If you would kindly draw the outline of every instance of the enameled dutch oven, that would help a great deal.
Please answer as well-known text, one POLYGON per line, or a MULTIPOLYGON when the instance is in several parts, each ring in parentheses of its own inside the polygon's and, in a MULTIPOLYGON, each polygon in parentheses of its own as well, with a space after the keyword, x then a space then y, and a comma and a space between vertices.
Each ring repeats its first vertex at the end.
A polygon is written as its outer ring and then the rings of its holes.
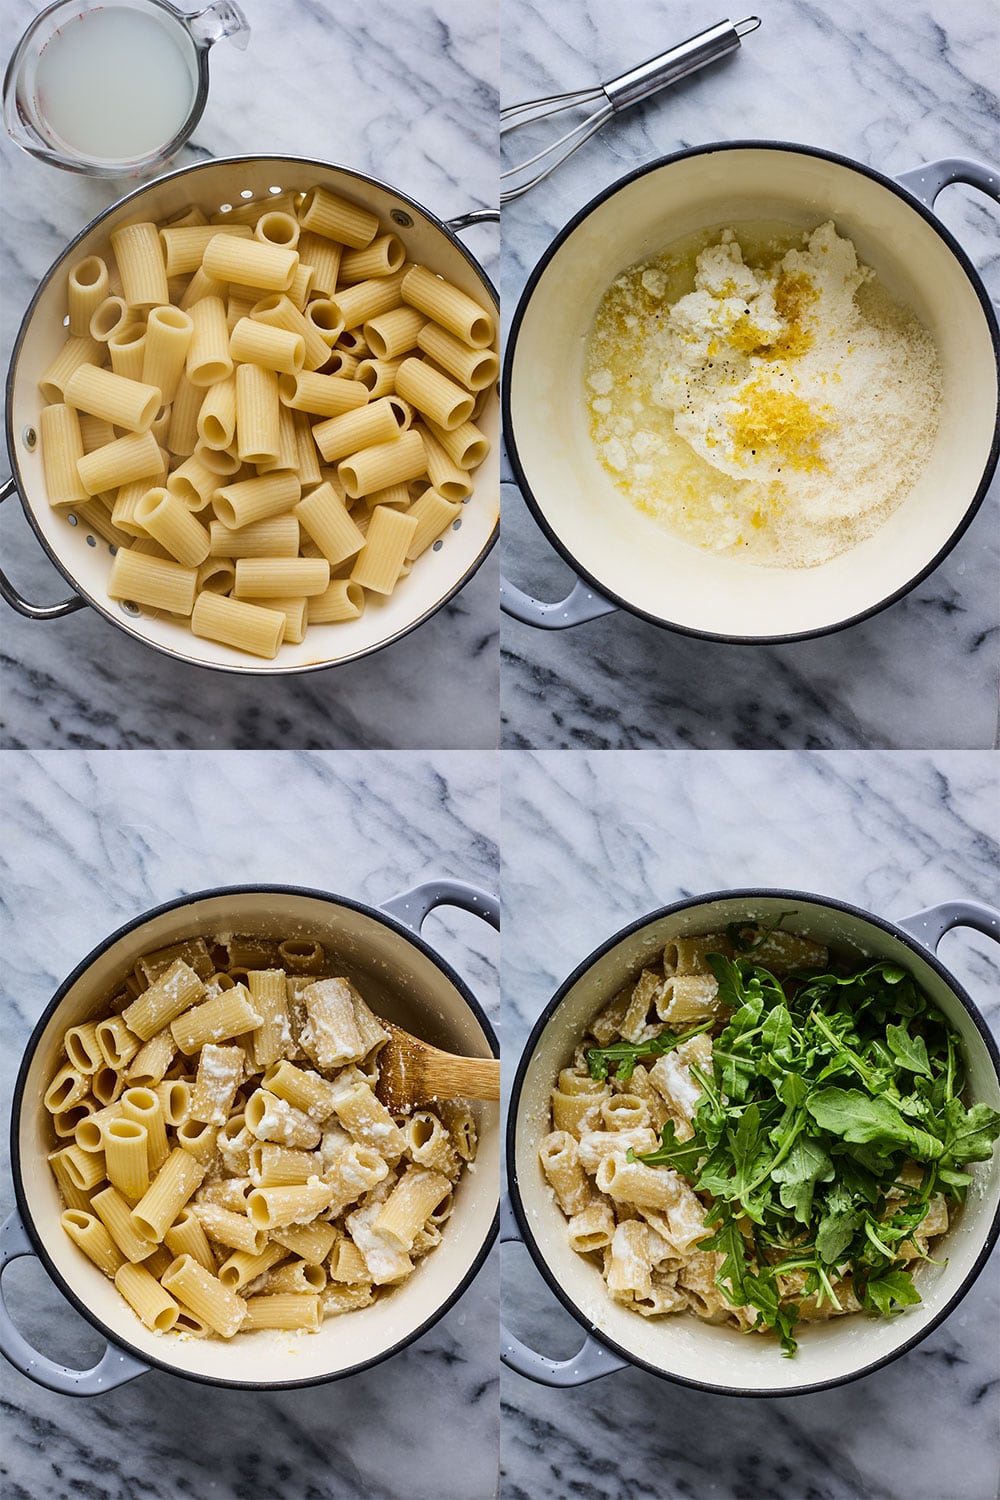
POLYGON ((974 1181, 941 1246, 945 1255, 919 1269, 920 1304, 889 1320, 850 1315, 803 1327, 794 1359, 782 1358, 775 1340, 708 1324, 690 1315, 643 1319, 610 1299, 598 1267, 569 1248, 564 1216, 546 1182, 538 1161, 538 1142, 548 1130, 550 1091, 561 1068, 567 1066, 591 1018, 645 964, 656 961, 671 938, 720 930, 731 922, 772 921, 788 912, 787 928, 823 943, 843 960, 884 959, 904 965, 961 1035, 970 1097, 1000 1110, 1000 1053, 973 1000, 934 955, 944 933, 958 926, 972 927, 1000 942, 1000 913, 977 903, 953 902, 922 911, 897 924, 837 901, 791 891, 745 890, 717 893, 680 902, 643 917, 608 939, 568 977, 540 1016, 525 1047, 513 1085, 507 1127, 508 1204, 504 1206, 500 1239, 523 1241, 547 1284, 587 1333, 579 1353, 570 1359, 551 1360, 503 1330, 500 1357, 515 1371, 545 1385, 574 1386, 632 1364, 653 1374, 717 1394, 764 1396, 800 1394, 837 1385, 874 1371, 912 1348, 950 1314, 980 1273, 1000 1232, 1000 1150, 990 1160, 970 1166, 974 1181))
POLYGON ((638 169, 595 198, 563 229, 534 269, 515 313, 507 346, 502 389, 504 432, 515 478, 540 529, 579 578, 566 599, 544 604, 505 581, 501 607, 527 624, 555 630, 624 608, 644 619, 696 637, 740 643, 788 641, 821 635, 858 622, 898 600, 931 572, 962 537, 984 498, 998 457, 998 332, 996 315, 978 274, 958 242, 932 211, 940 191, 953 182, 969 183, 1000 202, 1000 176, 987 166, 959 159, 933 162, 892 179, 851 160, 814 148, 770 142, 733 142, 681 152, 638 169), (583 367, 588 331, 605 290, 622 270, 697 230, 771 219, 811 229, 831 218, 894 297, 913 310, 935 338, 944 372, 940 426, 926 470, 879 531, 841 555, 811 569, 758 567, 683 543, 621 496, 594 453, 583 396, 583 367))
POLYGON ((0 1229, 0 1270, 17 1257, 36 1254, 61 1292, 108 1341, 104 1356, 91 1370, 72 1370, 38 1354, 16 1328, 0 1296, 0 1353, 39 1385, 67 1394, 90 1395, 115 1387, 154 1367, 207 1383, 253 1389, 311 1385, 356 1373, 389 1357, 423 1334, 462 1294, 479 1270, 496 1236, 500 1138, 498 1105, 476 1105, 480 1146, 474 1173, 464 1173, 439 1246, 421 1262, 413 1276, 369 1307, 328 1320, 309 1338, 254 1331, 232 1341, 158 1336, 146 1329, 107 1278, 80 1253, 60 1227, 61 1201, 45 1159, 51 1147, 42 1094, 58 1065, 65 1029, 94 1015, 139 956, 187 937, 237 931, 272 938, 299 935, 324 942, 376 1011, 444 1049, 471 1056, 498 1056, 497 1038, 479 1003, 456 972, 420 936, 421 924, 434 907, 453 904, 499 926, 497 898, 465 883, 441 880, 418 886, 375 908, 323 892, 284 886, 222 888, 184 897, 151 911, 114 933, 88 956, 60 986, 32 1034, 16 1084, 11 1124, 11 1157, 17 1209, 0 1229), (267 1370, 265 1381, 247 1379, 248 1370, 267 1370))
POLYGON ((457 238, 458 230, 500 217, 492 210, 475 211, 446 223, 396 188, 349 169, 300 157, 244 156, 218 159, 174 171, 132 192, 93 221, 65 250, 42 279, 20 327, 7 378, 6 437, 13 477, 0 489, 0 501, 17 490, 28 521, 51 560, 75 590, 71 598, 51 606, 30 604, 0 572, 0 594, 17 612, 35 619, 55 619, 89 604, 119 629, 176 659, 229 672, 267 676, 321 669, 361 658, 401 638, 443 607, 475 573, 497 538, 499 521, 498 398, 491 392, 477 422, 491 440, 491 453, 473 476, 473 492, 438 550, 428 549, 400 589, 367 605, 359 620, 309 627, 301 644, 284 644, 274 661, 261 661, 229 647, 194 636, 185 622, 106 597, 111 560, 109 543, 48 505, 37 433, 42 399, 37 382, 65 340, 65 274, 75 261, 102 252, 117 225, 144 217, 161 222, 196 204, 211 216, 248 200, 319 185, 373 212, 403 239, 408 256, 444 276, 484 306, 498 306, 497 293, 481 267, 457 238))

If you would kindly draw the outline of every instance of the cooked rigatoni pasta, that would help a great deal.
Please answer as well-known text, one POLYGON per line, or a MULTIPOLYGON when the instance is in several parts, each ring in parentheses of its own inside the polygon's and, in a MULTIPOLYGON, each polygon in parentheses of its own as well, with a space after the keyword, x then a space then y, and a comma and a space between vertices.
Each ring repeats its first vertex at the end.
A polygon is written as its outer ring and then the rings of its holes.
POLYGON ((196 635, 236 647, 252 654, 271 659, 276 656, 285 634, 286 618, 283 612, 268 609, 205 589, 197 595, 191 614, 191 628, 196 635))
POLYGON ((69 330, 72 335, 80 337, 88 335, 90 328, 90 321, 96 309, 109 295, 110 282, 107 264, 100 256, 90 256, 71 267, 67 280, 67 301, 69 317, 69 330))
POLYGON ((130 433, 109 443, 79 459, 77 469, 84 490, 91 496, 109 492, 138 479, 148 479, 152 485, 164 472, 163 458, 155 438, 149 431, 130 433))
POLYGON ((166 268, 157 225, 148 222, 127 224, 112 232, 111 239, 116 265, 121 278, 123 298, 129 307, 135 309, 162 305, 170 302, 166 268))
POLYGON ((46 402, 39 425, 48 503, 105 538, 117 553, 108 584, 111 598, 188 623, 194 634, 270 660, 313 625, 355 621, 364 611, 368 592, 380 597, 403 587, 414 560, 459 521, 452 507, 472 499, 470 471, 485 459, 490 444, 474 423, 480 396, 497 380, 494 313, 407 256, 407 242, 368 210, 321 188, 239 205, 210 224, 198 208, 167 224, 135 223, 115 229, 106 248, 71 267, 66 286, 70 336, 38 382, 46 402), (396 565, 370 566, 381 544, 382 524, 353 574, 307 588, 281 578, 248 586, 240 556, 322 559, 347 574, 364 546, 369 514, 384 506, 416 517, 417 536, 396 565), (293 519, 293 506, 322 496, 294 538, 274 552, 240 552, 236 532, 266 516, 293 519), (243 487, 274 479, 266 504, 251 502, 256 490, 243 487), (200 519, 185 524, 163 492, 200 519), (246 615, 247 600, 263 601, 263 613, 246 615), (231 552, 216 521, 233 532, 231 552), (205 555, 203 531, 213 538, 205 555))
POLYGON ((105 1014, 71 1026, 43 1098, 57 1138, 61 1119, 80 1112, 68 1128, 74 1137, 47 1157, 65 1206, 62 1224, 81 1249, 116 1285, 137 1316, 156 1332, 232 1338, 241 1329, 317 1329, 324 1318, 359 1312, 407 1275, 438 1244, 463 1167, 476 1156, 475 1116, 466 1101, 448 1101, 410 1115, 392 1115, 375 1093, 387 1031, 324 945, 299 932, 277 941, 236 935, 183 940, 141 957, 116 985, 105 1014), (105 1072, 110 1102, 98 1109, 97 1079, 105 1072))

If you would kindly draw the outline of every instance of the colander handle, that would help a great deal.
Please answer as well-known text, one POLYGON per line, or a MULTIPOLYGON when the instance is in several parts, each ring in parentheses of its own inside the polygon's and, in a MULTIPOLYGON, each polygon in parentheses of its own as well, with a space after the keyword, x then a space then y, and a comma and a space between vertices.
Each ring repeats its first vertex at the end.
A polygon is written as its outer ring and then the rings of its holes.
POLYGON ((452 905, 478 916, 499 931, 499 901, 495 895, 470 884, 453 880, 441 879, 427 882, 405 891, 382 903, 380 908, 414 931, 419 933, 428 914, 435 908, 442 905, 452 905))
MULTIPOLYGON (((86 601, 77 595, 58 604, 43 606, 32 604, 21 596, 0 569, 0 594, 10 607, 25 617, 35 619, 55 619, 74 612, 86 606, 86 601)), ((13 477, 9 477, 0 487, 0 504, 16 491, 16 483, 13 477)))
POLYGON ((945 933, 958 926, 972 928, 1000 943, 1000 911, 981 903, 958 900, 939 904, 917 912, 901 920, 897 925, 935 953, 945 933))
MULTIPOLYGON (((501 1312, 500 1353, 502 1362, 517 1373, 539 1384, 563 1388, 575 1387, 627 1367, 628 1361, 613 1353, 588 1334, 576 1356, 563 1360, 556 1360, 540 1354, 518 1339, 504 1324, 501 1312)), ((524 1243, 509 1196, 505 1194, 501 1204, 500 1243, 524 1243)))
POLYGON ((528 594, 502 576, 500 586, 500 606, 503 612, 530 626, 546 630, 565 629, 614 612, 620 607, 610 601, 579 579, 564 599, 552 602, 541 601, 528 594))
POLYGON ((480 224, 500 222, 500 211, 495 209, 474 210, 445 221, 445 227, 453 233, 457 234, 469 227, 480 224))
POLYGON ((897 175, 896 180, 928 208, 933 209, 938 195, 947 186, 959 182, 975 187, 995 201, 1000 202, 1000 172, 982 163, 962 158, 946 158, 924 164, 897 175))
POLYGON ((147 1372, 151 1367, 109 1343, 101 1360, 90 1369, 78 1370, 56 1363, 34 1349, 13 1323, 2 1294, 2 1276, 7 1265, 13 1261, 36 1253, 16 1210, 0 1228, 0 1352, 12 1365, 37 1384, 56 1393, 78 1396, 90 1396, 111 1390, 147 1372))

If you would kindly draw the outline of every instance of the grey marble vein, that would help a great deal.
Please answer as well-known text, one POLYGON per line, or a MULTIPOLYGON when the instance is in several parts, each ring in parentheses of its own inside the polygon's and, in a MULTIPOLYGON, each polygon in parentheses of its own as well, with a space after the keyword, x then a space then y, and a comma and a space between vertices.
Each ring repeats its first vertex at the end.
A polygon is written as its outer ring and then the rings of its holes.
MULTIPOLYGON (((995 482, 975 521, 942 565, 907 597, 873 619, 831 636, 789 646, 737 647, 685 638, 621 613, 551 635, 506 618, 501 623, 503 744, 513 747, 642 748, 651 746, 717 748, 985 747, 995 744, 1000 650, 1000 482, 995 482)), ((1000 163, 1000 111, 996 87, 1000 58, 1000 27, 991 0, 931 0, 901 9, 887 0, 820 5, 808 0, 771 0, 757 9, 764 23, 739 52, 616 118, 547 181, 504 209, 502 298, 508 324, 532 268, 560 228, 598 192, 642 163, 682 148, 741 138, 785 140, 824 147, 891 174, 952 154, 1000 163)), ((690 0, 667 7, 641 0, 624 8, 604 0, 540 7, 530 0, 505 0, 501 84, 503 104, 591 85, 720 20, 715 10, 690 0)), ((569 569, 541 534, 513 484, 503 490, 503 565, 515 583, 541 599, 562 598, 573 581, 569 569)), ((941 217, 966 249, 994 298, 1000 297, 996 206, 970 189, 957 187, 937 200, 941 217)))
MULTIPOLYGON (((532 1025, 560 983, 596 946, 629 922, 672 901, 710 891, 756 885, 791 888, 837 898, 893 920, 956 895, 1000 905, 1000 764, 991 752, 523 752, 502 755, 503 942, 502 997, 508 1083, 532 1025)), ((502 1500, 945 1500, 993 1500, 1000 1456, 997 1254, 954 1315, 905 1357, 865 1379, 825 1393, 770 1401, 706 1396, 629 1368, 572 1391, 549 1390, 502 1370, 502 1500)), ((502 1266, 502 1305, 516 1335, 552 1357, 566 1358, 581 1346, 582 1330, 549 1292, 523 1248, 507 1246, 502 1266)), ((939 956, 974 997, 994 1029, 1000 1029, 1000 952, 992 941, 963 929, 944 936, 939 956)))
MULTIPOLYGON (((7 752, 0 755, 0 926, 5 962, 0 1038, 3 1098, 9 1102, 16 1070, 32 1026, 59 982, 95 945, 124 921, 181 893, 232 883, 288 883, 327 889, 374 905, 436 873, 497 889, 498 802, 495 755, 359 753, 7 752)), ((311 1497, 321 1500, 492 1500, 496 1486, 498 1439, 497 1364, 498 1258, 495 1250, 469 1290, 433 1329, 391 1361, 331 1385, 277 1394, 214 1390, 155 1371, 101 1398, 76 1401, 45 1392, 0 1361, 0 1489, 14 1500, 179 1500, 311 1497)), ((67 1306, 37 1264, 16 1263, 3 1284, 20 1325, 52 1358, 85 1366, 103 1349, 94 1329, 67 1306)), ((465 978, 496 1023, 499 943, 492 929, 465 913, 441 908, 428 918, 423 934, 465 978)), ((0 1217, 12 1208, 11 1185, 4 1174, 0 1217)))
MULTIPOLYGON (((172 662, 118 632, 91 609, 51 623, 26 620, 0 604, 0 686, 2 690, 2 743, 9 747, 388 748, 495 747, 498 734, 498 562, 494 553, 452 602, 412 635, 359 664, 261 684, 172 662)), ((211 89, 203 119, 174 165, 184 166, 210 155, 284 152, 330 160, 396 185, 444 220, 497 202, 498 11, 492 0, 427 0, 354 8, 327 0, 247 0, 252 42, 244 54, 222 41, 210 53, 211 89)), ((121 187, 55 170, 17 150, 3 133, 4 216, 0 229, 0 274, 3 284, 0 342, 4 366, 35 284, 73 236, 121 195, 121 187)), ((0 513, 0 559, 15 585, 33 603, 65 599, 69 588, 41 550, 14 498, 0 513)), ((0 51, 6 57, 38 8, 28 0, 13 0, 2 7, 0 51)), ((466 230, 464 240, 496 284, 499 239, 493 225, 466 230)))

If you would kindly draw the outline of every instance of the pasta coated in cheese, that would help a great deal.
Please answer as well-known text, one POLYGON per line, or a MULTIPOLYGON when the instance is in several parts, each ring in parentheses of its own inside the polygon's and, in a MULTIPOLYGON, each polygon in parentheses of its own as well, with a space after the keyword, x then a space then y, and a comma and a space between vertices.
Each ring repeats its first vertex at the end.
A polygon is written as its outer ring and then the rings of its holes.
POLYGON ((48 1160, 65 1205, 62 1228, 108 1278, 147 1326, 157 1332, 231 1338, 242 1329, 318 1329, 324 1318, 361 1310, 406 1276, 438 1244, 456 1184, 476 1151, 475 1117, 463 1100, 394 1118, 377 1097, 378 1055, 389 1035, 352 982, 340 975, 324 945, 297 936, 282 943, 252 938, 192 939, 139 959, 110 1003, 108 1015, 68 1028, 64 1052, 43 1095, 56 1143, 48 1160), (66 1142, 59 1123, 76 1111, 66 1142))

